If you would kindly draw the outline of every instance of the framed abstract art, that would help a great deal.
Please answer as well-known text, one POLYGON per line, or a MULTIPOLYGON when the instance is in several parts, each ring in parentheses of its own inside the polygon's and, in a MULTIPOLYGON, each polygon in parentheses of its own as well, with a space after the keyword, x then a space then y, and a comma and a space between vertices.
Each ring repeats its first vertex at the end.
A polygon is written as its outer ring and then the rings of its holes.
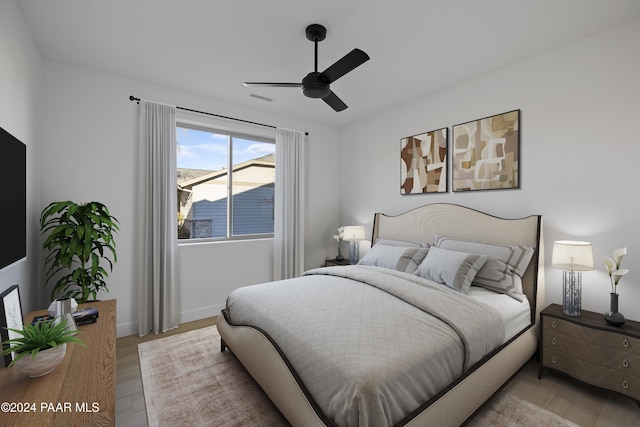
POLYGON ((452 147, 452 179, 454 192, 481 190, 510 189, 520 188, 520 109, 453 126, 452 147))
POLYGON ((401 139, 401 183, 400 190, 402 195, 411 194, 442 193, 448 191, 447 180, 448 127, 407 137, 401 139))

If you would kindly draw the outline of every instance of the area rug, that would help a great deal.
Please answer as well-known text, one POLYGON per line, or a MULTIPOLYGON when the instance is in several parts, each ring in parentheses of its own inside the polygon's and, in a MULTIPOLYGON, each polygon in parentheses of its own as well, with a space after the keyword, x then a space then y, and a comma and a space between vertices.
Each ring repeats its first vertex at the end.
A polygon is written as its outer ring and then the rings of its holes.
MULTIPOLYGON (((179 425, 240 427, 255 426, 289 426, 287 422, 256 383, 247 373, 231 352, 220 352, 220 338, 215 325, 139 344, 138 349, 145 401, 149 427, 179 425)), ((563 418, 508 393, 503 393, 495 396, 467 422, 467 426, 490 427, 537 426, 577 426, 563 418)))

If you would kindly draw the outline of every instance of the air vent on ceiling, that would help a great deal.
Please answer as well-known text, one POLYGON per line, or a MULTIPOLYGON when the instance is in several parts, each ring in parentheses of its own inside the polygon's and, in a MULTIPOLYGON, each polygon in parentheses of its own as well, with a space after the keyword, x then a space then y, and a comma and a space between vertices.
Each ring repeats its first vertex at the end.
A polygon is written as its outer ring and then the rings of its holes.
POLYGON ((253 93, 250 93, 250 96, 264 101, 271 102, 273 101, 273 99, 253 93))

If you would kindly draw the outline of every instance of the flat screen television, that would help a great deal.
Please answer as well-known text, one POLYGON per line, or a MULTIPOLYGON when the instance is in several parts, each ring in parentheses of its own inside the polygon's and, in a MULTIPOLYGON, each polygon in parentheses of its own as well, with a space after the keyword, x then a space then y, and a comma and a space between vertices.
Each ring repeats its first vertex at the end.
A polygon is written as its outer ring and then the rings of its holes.
POLYGON ((26 145, 0 127, 0 270, 9 265, 26 257, 26 145))

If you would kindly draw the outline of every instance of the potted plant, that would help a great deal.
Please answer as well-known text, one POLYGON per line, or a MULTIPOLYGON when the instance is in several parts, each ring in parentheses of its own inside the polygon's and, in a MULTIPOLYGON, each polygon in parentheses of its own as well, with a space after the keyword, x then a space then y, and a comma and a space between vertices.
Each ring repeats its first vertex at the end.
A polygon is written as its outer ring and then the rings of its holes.
POLYGON ((62 317, 57 319, 42 320, 26 325, 21 329, 5 328, 22 336, 4 341, 1 346, 6 347, 1 355, 5 356, 11 353, 17 354, 8 367, 15 365, 19 372, 33 378, 48 374, 62 361, 66 352, 66 344, 72 342, 84 346, 84 343, 77 338, 78 331, 67 327, 66 318, 62 317))
POLYGON ((41 232, 48 235, 43 243, 43 248, 49 252, 45 260, 46 283, 55 278, 57 279, 51 293, 52 301, 58 295, 74 298, 78 303, 84 303, 91 299, 95 300, 99 291, 109 291, 105 279, 108 273, 100 261, 106 261, 111 272, 117 260, 114 235, 119 229, 119 224, 116 218, 111 215, 105 205, 96 201, 80 204, 69 201, 52 202, 43 211, 40 218, 41 232))

